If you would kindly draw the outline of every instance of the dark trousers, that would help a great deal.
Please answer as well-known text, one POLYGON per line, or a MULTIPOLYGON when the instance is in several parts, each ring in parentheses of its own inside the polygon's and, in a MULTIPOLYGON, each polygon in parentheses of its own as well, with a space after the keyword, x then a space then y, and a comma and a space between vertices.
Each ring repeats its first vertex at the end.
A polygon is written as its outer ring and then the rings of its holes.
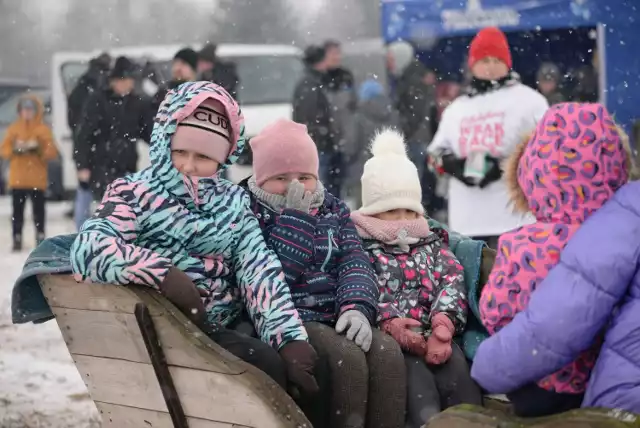
POLYGON ((44 191, 40 190, 12 189, 13 208, 12 223, 13 239, 17 240, 21 239, 24 222, 24 213, 27 198, 31 200, 33 217, 36 231, 38 235, 44 235, 45 231, 45 220, 46 216, 45 205, 46 200, 44 191))
POLYGON ((259 369, 269 376, 285 390, 287 385, 286 366, 276 350, 267 344, 256 338, 237 330, 223 328, 212 332, 209 335, 213 341, 237 357, 259 369))
POLYGON ((318 354, 319 359, 316 368, 316 378, 320 387, 320 392, 317 396, 299 400, 299 404, 315 428, 329 427, 334 428, 397 428, 403 425, 406 395, 406 375, 401 351, 397 343, 390 337, 377 329, 373 329, 373 338, 371 347, 368 353, 364 353, 354 342, 337 333, 332 326, 313 322, 305 324, 312 345, 318 354))
POLYGON ((558 393, 545 390, 534 384, 529 384, 507 395, 512 405, 515 415, 522 417, 538 417, 561 413, 574 409, 580 408, 584 394, 578 394, 558 393))
POLYGON ((426 424, 429 419, 447 408, 460 404, 467 404, 482 405, 482 394, 479 387, 470 376, 470 370, 463 352, 456 344, 452 345, 453 352, 451 358, 443 365, 427 365, 423 358, 407 354, 404 355, 407 373, 407 428, 419 428, 426 424))

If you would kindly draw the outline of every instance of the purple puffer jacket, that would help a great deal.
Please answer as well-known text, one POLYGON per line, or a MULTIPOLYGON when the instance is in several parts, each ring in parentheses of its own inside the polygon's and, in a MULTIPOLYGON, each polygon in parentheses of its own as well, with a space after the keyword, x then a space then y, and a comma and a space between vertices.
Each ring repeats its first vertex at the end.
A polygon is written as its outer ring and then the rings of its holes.
POLYGON ((507 393, 556 371, 570 362, 591 345, 601 331, 607 329, 604 344, 588 384, 583 407, 619 408, 640 414, 640 181, 623 186, 613 198, 589 218, 575 234, 562 252, 560 261, 533 293, 527 309, 515 316, 512 322, 480 345, 474 360, 471 372, 473 378, 490 393, 507 393))

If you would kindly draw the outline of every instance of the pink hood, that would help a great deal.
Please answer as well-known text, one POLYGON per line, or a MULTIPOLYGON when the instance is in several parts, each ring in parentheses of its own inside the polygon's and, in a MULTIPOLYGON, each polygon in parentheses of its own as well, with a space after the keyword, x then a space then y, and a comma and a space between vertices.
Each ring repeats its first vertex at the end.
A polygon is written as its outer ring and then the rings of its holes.
POLYGON ((592 213, 603 205, 628 179, 630 169, 626 137, 618 128, 605 108, 600 104, 565 103, 551 107, 540 121, 533 136, 524 147, 517 161, 517 184, 525 199, 528 207, 538 221, 571 224, 580 224, 592 213))
MULTIPOLYGON (((551 107, 538 124, 533 136, 519 147, 507 164, 505 178, 510 187, 516 209, 530 211, 535 215, 537 222, 504 234, 500 237, 496 260, 488 282, 482 290, 479 306, 482 321, 490 334, 496 334, 527 306, 531 295, 550 270, 557 264, 561 252, 572 235, 589 216, 603 205, 628 179, 631 165, 625 135, 619 130, 604 107, 599 104, 566 103, 551 107)), ((598 346, 594 347, 562 370, 543 379, 538 383, 543 389, 566 393, 582 393, 597 356, 598 346)))

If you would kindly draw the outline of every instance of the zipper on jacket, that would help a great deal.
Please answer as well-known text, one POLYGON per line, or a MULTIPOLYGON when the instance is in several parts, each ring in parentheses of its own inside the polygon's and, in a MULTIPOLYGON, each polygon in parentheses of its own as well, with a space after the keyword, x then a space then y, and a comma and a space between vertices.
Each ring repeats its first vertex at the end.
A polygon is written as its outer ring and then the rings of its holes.
POLYGON ((324 261, 321 267, 321 271, 324 272, 327 265, 331 257, 334 243, 333 240, 333 230, 329 228, 328 233, 328 251, 324 261))

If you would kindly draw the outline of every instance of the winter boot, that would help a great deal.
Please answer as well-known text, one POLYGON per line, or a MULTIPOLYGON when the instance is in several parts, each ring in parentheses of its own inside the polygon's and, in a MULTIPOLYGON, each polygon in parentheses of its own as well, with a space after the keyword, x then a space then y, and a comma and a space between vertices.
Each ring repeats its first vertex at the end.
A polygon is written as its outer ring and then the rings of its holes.
POLYGON ((13 240, 13 244, 12 251, 15 252, 20 252, 22 249, 22 239, 21 235, 14 235, 13 240))
POLYGON ((43 233, 37 233, 36 238, 36 246, 39 246, 45 239, 45 234, 43 233))

